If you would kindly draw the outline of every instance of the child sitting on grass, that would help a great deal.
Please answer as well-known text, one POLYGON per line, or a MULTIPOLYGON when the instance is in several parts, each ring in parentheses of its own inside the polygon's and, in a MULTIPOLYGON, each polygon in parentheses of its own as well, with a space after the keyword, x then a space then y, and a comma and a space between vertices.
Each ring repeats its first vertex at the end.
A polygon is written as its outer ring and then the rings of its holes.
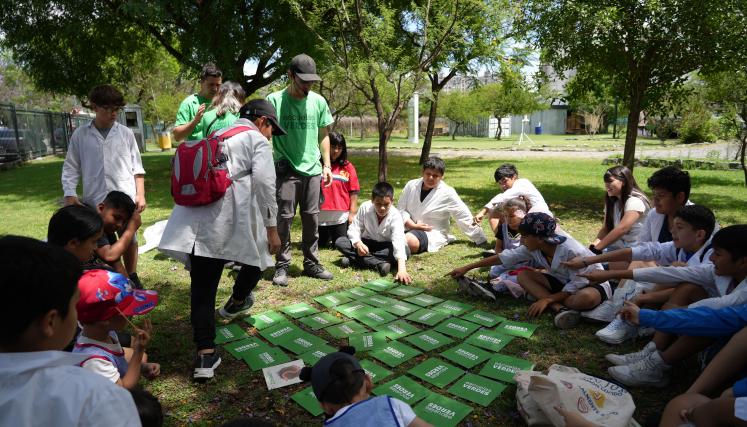
POLYGON ((130 278, 137 289, 143 289, 136 274, 128 275, 123 263, 122 258, 132 243, 142 222, 135 204, 129 196, 119 191, 111 191, 106 197, 102 203, 98 204, 97 209, 103 221, 103 234, 97 244, 96 255, 100 263, 105 263, 115 271, 130 278))
POLYGON ((30 238, 15 236, 0 237, 0 269, 3 273, 0 286, 3 297, 0 304, 0 376, 0 426, 75 426, 79 425, 140 426, 137 410, 129 393, 98 375, 86 371, 77 366, 86 356, 59 351, 73 338, 77 321, 76 303, 79 296, 77 283, 82 273, 81 265, 75 256, 59 247, 30 238))
POLYGON ((48 243, 63 248, 74 255, 82 263, 88 263, 94 255, 97 244, 102 235, 103 221, 97 211, 90 207, 83 205, 70 205, 62 208, 54 213, 49 222, 47 236, 48 243))
POLYGON ((150 341, 152 329, 150 322, 146 320, 142 329, 137 329, 132 339, 132 348, 123 348, 117 338, 116 332, 125 329, 129 322, 126 316, 141 315, 149 312, 157 305, 158 297, 155 291, 132 290, 126 277, 120 274, 104 270, 89 270, 83 274, 78 283, 80 294, 80 299, 77 304, 78 318, 82 326, 82 330, 73 349, 73 353, 81 353, 90 356, 80 364, 83 368, 101 375, 121 386, 128 389, 136 388, 141 372, 150 379, 160 374, 160 365, 156 363, 148 363, 145 349, 150 341))
MULTIPOLYGON (((556 220, 544 212, 527 213, 518 227, 522 237, 522 246, 515 249, 505 250, 498 254, 453 270, 447 274, 456 279, 465 275, 471 269, 496 265, 503 265, 509 268, 515 268, 523 263, 529 263, 546 271, 541 273, 533 269, 524 269, 517 276, 519 285, 530 295, 538 300, 529 307, 529 317, 538 317, 548 308, 555 312, 554 325, 562 330, 575 326, 580 320, 580 311, 591 310, 611 296, 610 286, 607 282, 591 285, 587 279, 578 276, 576 272, 564 266, 564 262, 579 256, 592 256, 590 251, 570 236, 556 234, 556 220)), ((591 264, 582 271, 603 271, 601 264, 591 264)))
POLYGON ((355 349, 351 347, 344 347, 338 352, 331 353, 321 358, 312 368, 304 367, 299 376, 304 381, 311 381, 313 391, 322 408, 327 419, 323 424, 339 427, 401 427, 427 427, 432 425, 417 417, 409 405, 397 399, 385 395, 371 398, 372 382, 354 355, 355 349))
MULTIPOLYGON (((710 298, 706 298, 689 305, 690 308, 707 307, 716 309, 724 307, 734 307, 747 304, 747 247, 744 243, 747 239, 747 224, 724 227, 714 235, 712 241, 713 251, 710 258, 712 263, 693 267, 657 267, 618 271, 597 271, 580 274, 592 281, 606 280, 611 277, 616 277, 664 283, 690 283, 702 287, 710 298)), ((624 355, 608 355, 607 359, 617 366, 609 368, 610 375, 620 382, 629 386, 642 386, 649 385, 663 387, 668 384, 670 371, 673 364, 677 363, 710 346, 712 340, 699 337, 683 336, 657 331, 653 339, 641 351, 624 355)))
MULTIPOLYGON (((679 209, 675 215, 671 232, 674 240, 665 243, 655 242, 643 242, 631 248, 626 248, 590 257, 578 257, 566 263, 569 268, 579 269, 590 263, 598 263, 620 261, 652 261, 661 266, 696 266, 709 263, 712 250, 710 242, 716 222, 713 212, 704 206, 696 205, 687 205, 679 209)), ((638 329, 614 316, 620 310, 623 299, 628 299, 639 305, 648 305, 661 306, 665 309, 685 306, 708 296, 702 287, 690 284, 680 284, 676 288, 668 287, 661 290, 643 293, 644 287, 633 282, 626 282, 616 290, 612 301, 607 301, 594 310, 594 315, 590 314, 591 318, 602 321, 612 321, 609 325, 596 333, 598 339, 611 344, 619 344, 638 335, 638 329), (636 289, 629 289, 631 285, 636 289)))
POLYGON ((405 242, 404 224, 401 214, 393 205, 394 188, 386 182, 378 182, 372 190, 372 200, 364 202, 360 207, 349 229, 346 237, 340 237, 335 243, 336 247, 342 254, 341 264, 346 267, 352 264, 365 268, 375 268, 381 276, 389 275, 393 262, 397 265, 395 280, 405 283, 411 283, 412 279, 406 269, 406 262, 409 255, 409 249, 405 242))

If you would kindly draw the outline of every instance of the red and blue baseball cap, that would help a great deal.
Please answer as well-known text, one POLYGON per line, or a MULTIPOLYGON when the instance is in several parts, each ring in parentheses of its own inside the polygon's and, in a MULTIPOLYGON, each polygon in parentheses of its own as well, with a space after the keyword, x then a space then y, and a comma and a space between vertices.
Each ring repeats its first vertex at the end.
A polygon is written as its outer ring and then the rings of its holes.
POLYGON ((79 322, 88 323, 107 320, 121 313, 127 316, 141 315, 150 312, 158 303, 158 293, 151 290, 136 290, 132 288, 127 278, 121 274, 105 270, 89 270, 84 273, 78 282, 80 298, 76 306, 79 322))

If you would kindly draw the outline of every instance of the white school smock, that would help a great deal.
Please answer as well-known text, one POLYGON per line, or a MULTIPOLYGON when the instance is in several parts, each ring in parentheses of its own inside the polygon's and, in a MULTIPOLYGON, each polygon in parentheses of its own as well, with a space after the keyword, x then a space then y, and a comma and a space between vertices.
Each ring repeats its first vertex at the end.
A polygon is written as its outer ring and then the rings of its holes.
POLYGON ((428 238, 428 252, 435 252, 448 243, 455 240, 454 236, 449 234, 450 224, 450 218, 454 218, 459 229, 463 232, 476 244, 481 244, 488 241, 481 227, 473 224, 473 217, 470 210, 452 187, 441 181, 438 186, 432 189, 421 203, 420 198, 423 178, 408 181, 400 195, 397 206, 405 223, 410 219, 418 224, 425 223, 434 228, 430 231, 425 232, 428 238))
POLYGON ((529 212, 543 212, 553 216, 553 215, 543 197, 534 185, 528 179, 520 178, 516 180, 511 188, 493 197, 484 207, 489 210, 492 210, 497 204, 502 203, 510 199, 522 196, 528 199, 531 205, 529 212))
MULTIPOLYGON (((275 189, 275 173, 271 146, 267 139, 255 130, 239 133, 223 142, 223 152, 228 158, 226 165, 230 176, 242 174, 251 169, 252 173, 239 178, 230 185, 223 198, 211 204, 203 206, 185 206, 175 205, 160 242, 159 248, 189 254, 194 248, 194 254, 198 256, 228 260, 259 267, 261 271, 274 264, 269 252, 265 227, 276 226, 277 208, 275 189)), ((221 130, 220 134, 236 126, 251 124, 247 119, 239 119, 232 125, 221 130)))
POLYGON ((105 140, 92 122, 76 129, 70 139, 63 167, 61 178, 64 196, 77 196, 76 188, 81 177, 83 193, 81 200, 86 203, 95 206, 102 202, 108 193, 115 190, 124 192, 134 200, 136 193, 135 175, 145 174, 135 136, 131 129, 116 122, 112 126, 105 140))
POLYGON ((687 260, 685 250, 679 250, 674 246, 674 242, 659 243, 658 241, 654 242, 642 242, 631 248, 632 252, 631 261, 653 261, 660 266, 668 266, 676 261, 685 262, 688 267, 711 263, 710 256, 713 251, 711 247, 710 239, 702 246, 687 260))
POLYGON ((406 259, 405 241, 404 232, 404 225, 401 214, 397 208, 391 206, 388 213, 384 219, 379 223, 375 208, 371 200, 361 204, 347 232, 348 237, 353 245, 365 238, 381 242, 391 242, 393 246, 393 254, 395 259, 406 259))
POLYGON ((581 273, 592 271, 603 270, 602 264, 596 263, 592 264, 579 270, 575 270, 564 266, 562 262, 568 261, 576 257, 583 257, 594 256, 591 251, 570 236, 564 233, 557 233, 566 237, 565 241, 557 246, 550 265, 540 250, 530 251, 523 245, 515 249, 504 250, 498 254, 502 263, 506 268, 513 269, 525 262, 536 268, 543 268, 551 275, 564 284, 563 292, 574 293, 590 284, 586 278, 577 276, 581 273))
MULTIPOLYGON (((655 208, 652 207, 648 213, 638 236, 638 242, 657 242, 661 228, 666 222, 666 215, 657 212, 655 208)), ((693 203, 688 200, 685 205, 692 205, 693 203)))
POLYGON ((747 279, 742 280, 729 294, 727 292, 732 282, 732 278, 727 276, 720 276, 715 274, 715 268, 713 264, 705 264, 693 267, 657 267, 633 269, 633 280, 675 285, 684 282, 701 285, 711 297, 696 302, 688 306, 689 308, 702 307, 719 308, 747 304, 747 279))
POLYGON ((88 371, 78 366, 88 355, 76 354, 60 351, 41 351, 37 352, 0 353, 0 426, 87 426, 132 427, 141 426, 139 415, 129 391, 101 376, 88 371))

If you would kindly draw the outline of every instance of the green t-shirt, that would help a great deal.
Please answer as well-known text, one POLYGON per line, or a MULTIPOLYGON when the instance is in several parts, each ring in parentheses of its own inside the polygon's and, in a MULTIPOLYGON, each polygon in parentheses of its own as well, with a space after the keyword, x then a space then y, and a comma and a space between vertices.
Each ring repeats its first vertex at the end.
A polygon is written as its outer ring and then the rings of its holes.
POLYGON ((321 174, 322 167, 319 161, 320 157, 319 142, 319 129, 328 126, 334 122, 326 101, 323 97, 314 92, 310 92, 306 98, 301 100, 294 98, 285 89, 268 95, 267 100, 274 105, 277 112, 280 124, 287 132, 287 136, 272 136, 274 160, 287 159, 293 168, 301 175, 312 176, 321 174))
POLYGON ((198 126, 204 133, 204 137, 208 136, 213 132, 219 129, 232 125, 239 117, 238 113, 226 112, 223 116, 216 119, 216 109, 210 109, 204 113, 202 118, 198 126))
MULTIPOLYGON (((208 106, 211 104, 211 100, 200 96, 197 94, 192 94, 182 101, 177 112, 175 126, 178 126, 186 124, 192 121, 196 114, 201 104, 208 106)), ((200 140, 204 138, 202 127, 198 124, 186 139, 189 140, 200 140)))

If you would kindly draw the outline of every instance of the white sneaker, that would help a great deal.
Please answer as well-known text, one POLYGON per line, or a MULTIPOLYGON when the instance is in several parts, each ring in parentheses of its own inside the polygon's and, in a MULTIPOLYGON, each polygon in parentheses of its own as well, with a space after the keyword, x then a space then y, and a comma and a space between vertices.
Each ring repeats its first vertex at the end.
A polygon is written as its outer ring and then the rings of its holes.
POLYGON ((629 365, 620 366, 616 366, 608 368, 608 372, 614 379, 623 384, 629 386, 645 386, 664 387, 669 384, 669 370, 672 368, 663 361, 658 351, 654 351, 645 358, 629 365))
POLYGON ((589 319, 607 323, 611 322, 615 317, 617 311, 614 304, 611 300, 606 300, 592 310, 581 312, 581 316, 589 319))
POLYGON ((640 351, 638 352, 621 355, 615 354, 608 354, 605 356, 606 360, 613 364, 618 366, 625 365, 629 365, 633 363, 637 362, 647 357, 651 353, 657 351, 656 345, 651 341, 640 351))
POLYGON ((604 328, 595 333, 596 337, 602 341, 609 344, 621 344, 629 339, 635 338, 638 334, 637 332, 638 328, 630 324, 617 316, 604 328))
POLYGON ((569 329, 577 325, 580 321, 580 315, 579 311, 567 309, 559 312, 555 315, 554 320, 554 325, 559 329, 569 329))

